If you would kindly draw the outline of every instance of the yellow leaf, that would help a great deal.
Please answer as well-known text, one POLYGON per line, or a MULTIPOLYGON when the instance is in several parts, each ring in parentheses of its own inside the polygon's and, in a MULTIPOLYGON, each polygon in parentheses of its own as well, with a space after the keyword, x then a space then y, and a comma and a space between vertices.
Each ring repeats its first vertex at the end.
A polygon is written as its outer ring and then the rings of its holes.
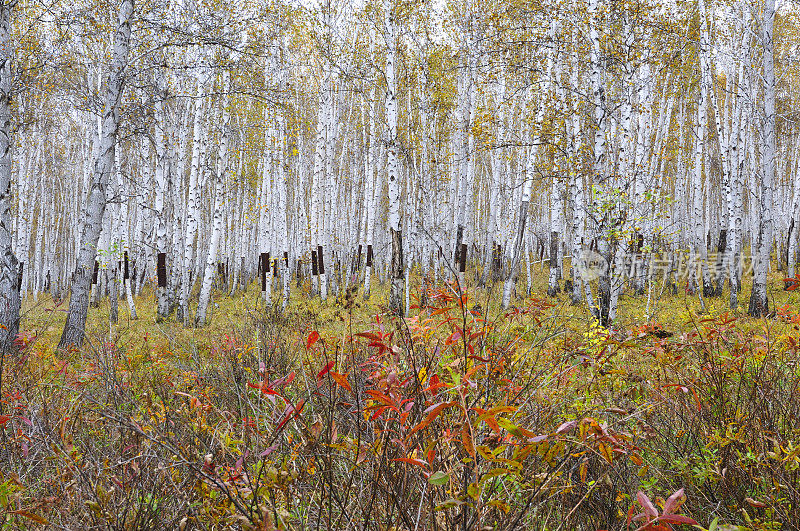
POLYGON ((608 463, 612 463, 613 458, 613 454, 612 450, 610 446, 603 443, 599 443, 598 448, 600 453, 608 463))

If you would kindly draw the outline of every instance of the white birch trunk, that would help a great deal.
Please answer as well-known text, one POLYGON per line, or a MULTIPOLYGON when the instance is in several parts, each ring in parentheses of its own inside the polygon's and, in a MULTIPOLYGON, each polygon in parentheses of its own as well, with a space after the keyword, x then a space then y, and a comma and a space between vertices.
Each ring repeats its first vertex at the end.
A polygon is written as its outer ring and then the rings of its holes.
POLYGON ((189 179, 186 210, 185 235, 183 245, 179 306, 185 326, 191 326, 191 319, 189 309, 189 298, 193 282, 190 279, 194 257, 196 239, 199 221, 199 177, 201 160, 205 154, 205 137, 202 133, 203 115, 204 80, 198 79, 195 93, 193 131, 192 152, 189 173, 189 179))
POLYGON ((213 225, 198 304, 196 319, 196 325, 204 325, 208 320, 208 311, 214 277, 217 273, 217 253, 224 225, 224 188, 227 176, 229 131, 230 114, 228 93, 230 92, 230 75, 226 70, 223 74, 223 85, 221 135, 218 156, 218 163, 215 177, 214 196, 213 225))
POLYGON ((385 0, 386 32, 386 77, 387 83, 386 104, 386 113, 388 126, 387 151, 388 205, 388 223, 391 240, 391 247, 392 251, 390 272, 391 280, 389 307, 398 315, 404 315, 402 298, 404 285, 404 274, 402 233, 400 219, 400 211, 401 201, 400 196, 401 186, 397 152, 397 108, 395 70, 396 48, 395 24, 392 0, 385 0))
MULTIPOLYGON (((157 158, 154 183, 155 187, 154 204, 154 211, 156 218, 156 253, 167 253, 167 211, 166 206, 167 200, 168 176, 169 168, 167 155, 168 151, 166 131, 168 127, 169 118, 165 109, 163 100, 166 96, 165 92, 159 91, 158 100, 155 104, 156 109, 155 114, 155 146, 157 158)), ((166 286, 156 286, 157 308, 157 322, 167 318, 169 311, 168 292, 166 286)))
POLYGON ((106 195, 109 179, 112 174, 117 133, 119 125, 119 108, 124 85, 131 31, 130 25, 134 7, 134 0, 123 0, 119 7, 118 24, 114 37, 112 60, 104 94, 104 109, 102 119, 102 131, 98 156, 95 162, 93 178, 81 231, 81 247, 72 281, 72 290, 67 320, 58 346, 59 350, 67 350, 71 348, 79 348, 83 342, 89 302, 89 292, 96 253, 96 249, 102 226, 103 215, 106 207, 106 195))
POLYGON ((775 15, 775 0, 765 0, 763 13, 762 60, 764 92, 763 100, 762 151, 762 158, 761 162, 763 170, 759 214, 759 235, 752 289, 748 312, 751 316, 758 317, 766 316, 769 311, 767 288, 767 277, 772 247, 774 225, 773 212, 773 202, 775 175, 776 137, 776 107, 773 30, 775 15))
MULTIPOLYGON (((376 157, 378 150, 378 135, 375 117, 375 109, 367 102, 369 117, 369 143, 366 149, 365 174, 366 184, 364 194, 364 201, 367 207, 365 234, 365 255, 364 300, 369 299, 370 295, 373 261, 374 229, 379 191, 379 186, 375 186, 376 172, 376 157)), ((373 89, 373 100, 375 100, 376 89, 373 89)))
MULTIPOLYGON (((531 199, 533 176, 535 165, 534 148, 528 156, 528 158, 517 224, 517 230, 514 241, 512 258, 504 284, 501 304, 503 309, 508 308, 518 279, 518 270, 524 247, 528 213, 528 207, 531 199)), ((531 134, 535 139, 534 144, 538 143, 538 132, 531 134)), ((540 122, 537 118, 537 131, 540 122)))
POLYGON ((12 76, 11 65, 13 60, 11 12, 15 4, 3 1, 0 5, 0 326, 0 357, 4 357, 13 347, 20 326, 20 293, 19 262, 13 250, 12 230, 13 231, 11 186, 12 174, 12 129, 11 118, 12 76))

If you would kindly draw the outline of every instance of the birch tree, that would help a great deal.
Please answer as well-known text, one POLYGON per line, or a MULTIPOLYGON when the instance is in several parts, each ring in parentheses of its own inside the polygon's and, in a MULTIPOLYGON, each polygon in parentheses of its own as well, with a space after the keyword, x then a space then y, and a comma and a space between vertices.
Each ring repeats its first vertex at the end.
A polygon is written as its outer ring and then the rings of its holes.
POLYGON ((78 348, 83 344, 89 301, 89 293, 96 254, 97 245, 102 227, 102 222, 106 207, 108 182, 113 171, 116 145, 120 119, 119 107, 123 94, 130 42, 131 24, 134 8, 134 0, 121 0, 118 15, 118 21, 113 40, 112 58, 104 90, 102 124, 98 156, 95 160, 91 186, 83 216, 80 240, 81 245, 72 279, 70 304, 64 329, 58 346, 59 350, 66 350, 70 348, 78 348))
POLYGON ((762 25, 762 67, 763 89, 762 144, 762 169, 761 192, 759 210, 759 228, 752 289, 748 312, 751 316, 760 317, 768 314, 769 304, 767 293, 767 276, 772 248, 774 227, 773 210, 776 146, 775 128, 776 124, 776 108, 774 50, 774 38, 775 0, 765 0, 762 25))
POLYGON ((217 156, 217 163, 214 178, 214 195, 212 228, 207 256, 205 263, 195 322, 198 325, 205 325, 208 319, 208 312, 214 277, 217 273, 217 255, 222 235, 224 222, 223 211, 225 196, 225 187, 228 169, 228 154, 230 112, 228 95, 230 91, 230 74, 227 70, 222 73, 223 79, 221 108, 222 114, 219 150, 217 156))
POLYGON ((0 356, 5 356, 11 349, 18 333, 20 322, 20 287, 19 261, 14 253, 12 240, 13 220, 11 215, 12 201, 12 125, 11 121, 12 73, 13 52, 11 34, 11 18, 17 0, 1 0, 0 5, 0 356))
POLYGON ((194 257, 195 241, 197 235, 199 212, 199 175, 201 171, 201 160, 205 155, 205 136, 202 132, 203 122, 203 100, 205 78, 198 76, 196 81, 195 96, 192 108, 193 112, 193 135, 186 210, 185 237, 184 235, 179 304, 179 320, 181 316, 185 326, 189 326, 192 322, 189 311, 189 297, 191 290, 190 274, 194 257))
POLYGON ((399 165, 397 154, 397 108, 395 70, 396 50, 397 44, 394 5, 392 0, 385 0, 386 78, 387 89, 385 101, 387 125, 387 158, 388 200, 389 214, 388 223, 391 240, 391 263, 390 272, 391 282, 389 306, 398 315, 404 315, 403 295, 404 284, 403 245, 400 218, 401 201, 400 196, 401 187, 399 165))

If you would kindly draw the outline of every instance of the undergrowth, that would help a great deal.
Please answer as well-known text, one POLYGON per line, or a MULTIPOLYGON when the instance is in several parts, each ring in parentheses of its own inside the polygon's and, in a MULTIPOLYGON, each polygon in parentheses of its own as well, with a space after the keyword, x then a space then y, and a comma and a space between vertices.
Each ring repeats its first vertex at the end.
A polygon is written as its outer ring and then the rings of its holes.
POLYGON ((4 528, 103 529, 302 529, 559 530, 714 528, 791 529, 800 521, 798 469, 800 465, 798 315, 785 305, 775 321, 749 321, 745 327, 732 315, 699 316, 687 309, 685 327, 648 322, 606 330, 554 301, 528 297, 510 311, 499 311, 490 296, 443 283, 403 320, 392 316, 379 306, 366 305, 353 287, 322 311, 313 304, 294 304, 286 314, 242 308, 236 320, 205 334, 205 341, 164 340, 155 334, 98 336, 79 352, 55 353, 43 335, 22 334, 19 353, 5 359, 2 376, 0 518, 4 528))

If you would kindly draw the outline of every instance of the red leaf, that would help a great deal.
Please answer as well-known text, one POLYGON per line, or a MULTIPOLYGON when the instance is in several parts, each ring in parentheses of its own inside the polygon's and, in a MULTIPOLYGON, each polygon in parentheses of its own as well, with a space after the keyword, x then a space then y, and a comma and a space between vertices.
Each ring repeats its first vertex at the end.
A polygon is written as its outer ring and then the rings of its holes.
POLYGON ((277 443, 269 447, 259 454, 260 457, 265 457, 271 454, 277 447, 277 443))
POLYGON ((362 337, 369 339, 374 342, 380 341, 381 339, 379 336, 373 333, 367 332, 362 332, 360 333, 356 333, 355 336, 362 337))
POLYGON ((448 387, 447 383, 443 383, 440 379, 436 373, 429 379, 429 386, 423 391, 433 393, 437 390, 443 387, 448 387))
POLYGON ((397 458, 392 460, 397 461, 399 461, 414 465, 416 465, 424 468, 428 465, 426 461, 420 459, 408 458, 397 458))
POLYGON ((368 346, 373 347, 378 349, 380 354, 382 354, 388 350, 388 348, 384 343, 377 341, 373 341, 368 344, 368 346))
POLYGON ((4 415, 0 415, 0 427, 3 427, 11 418, 10 416, 4 415))
POLYGON ((429 450, 427 452, 426 457, 428 462, 431 463, 433 462, 435 458, 436 452, 435 446, 431 446, 429 450))
POLYGON ((381 407, 376 408, 375 412, 370 416, 370 420, 374 420, 380 417, 380 415, 389 407, 383 406, 381 407))
POLYGON ((307 339, 306 348, 309 349, 319 340, 320 336, 318 332, 316 331, 312 331, 309 335, 307 339))
POLYGON ((317 374, 317 379, 321 381, 323 377, 331 371, 335 364, 335 360, 332 360, 325 365, 321 371, 317 374))
POLYGON ((699 525, 698 522, 691 518, 685 516, 679 515, 664 515, 659 518, 659 521, 662 522, 676 524, 699 525))
POLYGON ((458 341, 462 336, 461 330, 457 329, 445 340, 444 344, 446 345, 450 345, 458 341))

